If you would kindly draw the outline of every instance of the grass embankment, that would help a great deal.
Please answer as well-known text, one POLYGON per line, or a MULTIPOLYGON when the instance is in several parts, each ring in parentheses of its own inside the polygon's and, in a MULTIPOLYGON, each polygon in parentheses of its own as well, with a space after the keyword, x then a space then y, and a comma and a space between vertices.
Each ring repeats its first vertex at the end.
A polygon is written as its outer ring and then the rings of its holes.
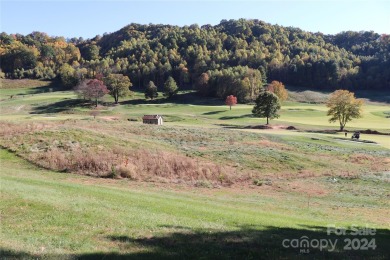
POLYGON ((89 121, 39 122, 31 123, 0 123, 0 144, 19 155, 40 166, 57 171, 78 173, 95 176, 115 178, 128 178, 136 180, 147 180, 157 182, 183 182, 196 185, 230 185, 236 183, 249 183, 266 178, 328 175, 332 176, 355 175, 368 172, 380 172, 388 169, 389 150, 370 144, 355 143, 314 134, 307 136, 280 136, 273 134, 263 134, 223 129, 175 126, 163 126, 159 127, 141 124, 137 122, 97 120, 90 119, 89 121))
POLYGON ((228 188, 216 189, 184 188, 179 185, 159 184, 100 179, 52 172, 34 167, 6 151, 1 150, 1 200, 2 224, 0 244, 3 257, 30 258, 94 258, 110 257, 171 258, 175 257, 188 258, 262 258, 341 257, 362 257, 369 256, 386 260, 390 234, 388 225, 389 203, 385 194, 388 187, 379 179, 386 176, 376 175, 353 179, 340 178, 335 182, 327 178, 320 178, 316 185, 324 192, 318 194, 304 195, 300 190, 313 184, 310 178, 302 182, 279 183, 280 188, 267 185, 246 190, 228 188), (343 227, 367 224, 378 229, 375 238, 378 249, 367 251, 344 251, 342 238, 325 235, 328 223, 343 227), (300 254, 298 249, 282 248, 283 239, 298 239, 303 236, 320 239, 339 239, 338 249, 333 253, 310 248, 310 254, 300 254))
POLYGON ((37 90, 43 87, 47 87, 55 85, 56 83, 52 81, 48 81, 29 79, 22 79, 18 80, 8 79, 0 79, 0 89, 4 90, 6 89, 10 90, 11 89, 15 90, 16 89, 33 89, 37 90))
POLYGON ((11 99, 18 97, 22 97, 24 96, 43 93, 57 91, 63 89, 62 84, 58 81, 48 81, 28 79, 15 80, 7 79, 0 79, 0 99, 3 100, 8 98, 11 99))

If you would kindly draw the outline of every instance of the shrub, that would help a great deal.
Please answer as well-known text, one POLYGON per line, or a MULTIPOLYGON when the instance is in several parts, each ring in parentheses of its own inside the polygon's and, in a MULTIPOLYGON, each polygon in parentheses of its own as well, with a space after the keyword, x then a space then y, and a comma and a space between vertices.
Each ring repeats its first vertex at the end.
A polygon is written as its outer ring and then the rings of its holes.
POLYGON ((195 185, 196 187, 207 188, 213 188, 212 182, 211 184, 209 181, 205 180, 198 180, 200 181, 196 181, 195 185))
POLYGON ((122 166, 118 166, 116 170, 119 175, 123 178, 128 178, 132 180, 137 180, 136 166, 135 168, 135 166, 131 164, 132 165, 122 166))
POLYGON ((262 186, 263 185, 263 181, 259 179, 254 179, 253 182, 254 185, 258 186, 262 186))

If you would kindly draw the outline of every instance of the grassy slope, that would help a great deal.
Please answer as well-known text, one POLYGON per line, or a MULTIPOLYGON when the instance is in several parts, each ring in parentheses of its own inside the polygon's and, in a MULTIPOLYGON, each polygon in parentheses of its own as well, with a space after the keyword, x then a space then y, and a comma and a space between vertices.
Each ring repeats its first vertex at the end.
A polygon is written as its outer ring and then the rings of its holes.
POLYGON ((137 122, 94 120, 46 123, 43 129, 37 122, 34 128, 32 124, 1 124, 0 131, 4 136, 0 139, 0 144, 16 152, 19 155, 36 162, 39 165, 60 171, 79 171, 80 173, 103 174, 111 171, 111 164, 119 169, 120 166, 133 172, 132 167, 136 167, 136 174, 131 173, 132 176, 142 180, 156 180, 161 177, 167 181, 173 182, 177 180, 191 182, 191 179, 216 182, 221 178, 221 183, 252 182, 252 179, 274 177, 275 173, 282 176, 296 176, 303 173, 310 175, 345 175, 345 174, 359 174, 363 172, 379 172, 387 169, 385 163, 385 156, 390 156, 390 151, 373 144, 350 142, 349 139, 335 139, 335 136, 312 133, 304 135, 284 135, 271 132, 259 135, 259 131, 240 131, 231 129, 202 128, 203 127, 173 126, 173 125, 163 126, 156 129, 155 126, 143 125, 137 122), (107 166, 91 167, 79 169, 73 162, 79 158, 92 158, 88 161, 79 160, 78 165, 92 165, 105 160, 107 166), (185 172, 177 168, 182 161, 188 161, 185 172), (142 162, 149 165, 149 167, 159 166, 155 168, 159 172, 147 171, 142 162), (168 151, 171 159, 182 158, 169 163, 168 158, 163 157, 168 151), (166 158, 157 164, 151 158, 166 158), (128 159, 132 166, 127 167, 124 162, 128 159), (205 167, 212 162, 216 167, 205 167), (159 154, 158 157, 153 157, 153 154, 159 154), (139 150, 147 152, 139 154, 139 150), (117 156, 109 156, 115 153, 117 156), (83 154, 77 151, 84 151, 83 154))
MULTIPOLYGON (((179 186, 168 186, 150 183, 134 183, 126 181, 110 181, 79 176, 71 176, 38 169, 15 157, 2 149, 0 155, 2 165, 1 178, 1 194, 2 228, 0 244, 4 254, 10 256, 91 256, 111 256, 115 254, 146 257, 154 256, 209 257, 239 257, 248 256, 290 257, 299 256, 296 250, 284 250, 281 245, 281 241, 286 238, 298 238, 304 235, 320 238, 327 238, 325 227, 330 224, 347 227, 353 224, 360 225, 368 224, 379 229, 377 237, 378 250, 367 254, 385 258, 386 253, 385 246, 389 241, 388 223, 384 221, 389 213, 389 203, 381 193, 386 190, 386 186, 378 184, 375 179, 341 180, 335 185, 324 179, 320 182, 326 189, 343 190, 345 197, 333 192, 322 196, 311 196, 309 208, 307 205, 308 197, 293 191, 275 190, 265 187, 259 187, 245 191, 224 188, 215 190, 184 189, 179 186), (367 209, 361 208, 361 204, 368 205, 367 209), (369 187, 375 187, 377 191, 370 191, 369 187), (360 214, 354 214, 358 207, 360 214)), ((326 257, 326 253, 314 250, 310 256, 326 257)), ((327 256, 349 255, 349 252, 342 251, 327 256)), ((350 252, 353 256, 358 252, 350 252)))

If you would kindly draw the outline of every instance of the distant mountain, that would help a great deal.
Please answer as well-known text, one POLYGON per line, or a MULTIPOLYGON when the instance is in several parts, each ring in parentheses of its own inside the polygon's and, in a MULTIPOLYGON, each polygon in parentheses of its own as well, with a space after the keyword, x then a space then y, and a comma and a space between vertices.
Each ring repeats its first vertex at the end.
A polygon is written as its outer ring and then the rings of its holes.
POLYGON ((298 28, 272 25, 259 20, 223 20, 217 25, 193 25, 184 27, 156 24, 143 25, 139 24, 130 24, 116 32, 86 40, 73 38, 67 42, 62 38, 51 38, 44 34, 35 32, 26 36, 1 34, 0 42, 1 68, 9 77, 20 77, 23 68, 22 77, 44 78, 48 73, 34 73, 34 70, 52 72, 51 77, 59 75, 61 66, 65 63, 70 64, 79 75, 90 76, 96 73, 120 73, 128 75, 135 86, 142 86, 152 80, 160 88, 168 77, 172 76, 181 88, 196 87, 208 95, 220 96, 245 90, 244 80, 256 76, 258 82, 277 80, 287 84, 318 88, 379 89, 390 89, 390 36, 369 32, 344 32, 334 35, 306 32, 298 28), (221 86, 223 84, 237 84, 231 89, 221 86))

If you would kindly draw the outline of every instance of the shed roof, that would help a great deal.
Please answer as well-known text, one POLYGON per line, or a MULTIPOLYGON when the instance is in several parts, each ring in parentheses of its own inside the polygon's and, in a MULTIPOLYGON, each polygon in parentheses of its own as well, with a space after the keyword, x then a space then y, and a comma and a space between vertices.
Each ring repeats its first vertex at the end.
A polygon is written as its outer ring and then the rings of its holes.
POLYGON ((158 119, 163 117, 160 115, 145 115, 141 118, 144 119, 148 119, 146 120, 154 119, 158 119))

